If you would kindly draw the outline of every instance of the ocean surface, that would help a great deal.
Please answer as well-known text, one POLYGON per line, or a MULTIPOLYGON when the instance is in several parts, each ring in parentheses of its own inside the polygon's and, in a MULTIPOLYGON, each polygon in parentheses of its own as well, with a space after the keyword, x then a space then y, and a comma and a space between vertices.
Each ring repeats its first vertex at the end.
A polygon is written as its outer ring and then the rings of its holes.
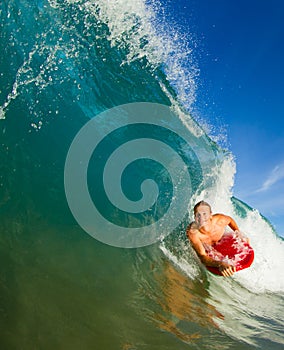
MULTIPOLYGON (((180 45, 181 38, 155 2, 136 0, 91 1, 63 0, 3 0, 0 5, 0 148, 0 348, 4 350, 23 349, 174 350, 193 349, 284 349, 284 280, 283 276, 284 250, 283 240, 259 212, 233 196, 235 167, 234 156, 211 140, 190 113, 190 105, 195 101, 197 72, 190 48, 180 45), (174 112, 171 121, 158 121, 140 120, 142 131, 121 127, 119 116, 111 119, 112 128, 120 128, 111 145, 100 143, 102 154, 91 157, 88 173, 88 185, 91 199, 98 202, 99 212, 121 228, 136 228, 160 219, 168 208, 177 188, 187 206, 187 212, 174 228, 166 224, 162 225, 163 234, 158 234, 150 244, 106 243, 102 234, 97 238, 96 218, 89 225, 94 231, 89 232, 78 222, 66 190, 66 159, 74 138, 92 120, 99 120, 96 129, 109 127, 101 116, 104 112, 121 105, 138 106, 142 103, 164 106, 174 112), (151 208, 155 215, 145 209, 142 216, 114 208, 115 201, 110 203, 102 188, 102 159, 124 143, 118 137, 126 137, 126 142, 151 138, 162 143, 165 136, 167 146, 178 153, 190 178, 190 197, 182 180, 171 185, 171 175, 162 167, 144 158, 137 168, 126 165, 131 174, 123 180, 123 187, 133 205, 141 196, 134 187, 148 177, 156 181, 159 194, 151 208), (212 275, 202 267, 187 240, 185 230, 192 217, 193 204, 203 198, 212 204, 213 210, 233 216, 243 232, 248 235, 255 252, 255 260, 251 267, 226 279, 212 275), (185 130, 179 133, 182 124, 185 130)), ((80 205, 80 213, 85 213, 85 205, 80 205)), ((85 145, 88 150, 88 138, 85 145)))

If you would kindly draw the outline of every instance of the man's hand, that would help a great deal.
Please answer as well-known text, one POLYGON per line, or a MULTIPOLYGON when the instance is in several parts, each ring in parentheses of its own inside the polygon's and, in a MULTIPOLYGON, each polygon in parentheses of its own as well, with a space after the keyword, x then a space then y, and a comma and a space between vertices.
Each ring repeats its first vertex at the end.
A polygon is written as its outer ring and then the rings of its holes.
POLYGON ((224 277, 229 277, 233 275, 236 271, 236 268, 235 267, 224 262, 222 262, 219 267, 219 271, 221 272, 224 277))
POLYGON ((249 243, 249 238, 244 235, 241 231, 237 230, 235 230, 235 233, 237 236, 238 237, 243 241, 249 244, 250 242, 249 243))

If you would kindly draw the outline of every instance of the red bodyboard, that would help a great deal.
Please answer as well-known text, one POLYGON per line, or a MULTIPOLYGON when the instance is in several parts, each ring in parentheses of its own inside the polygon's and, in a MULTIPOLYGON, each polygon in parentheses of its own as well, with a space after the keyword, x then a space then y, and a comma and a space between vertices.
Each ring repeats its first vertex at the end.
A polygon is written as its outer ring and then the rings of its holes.
MULTIPOLYGON (((251 265, 254 259, 254 252, 252 247, 245 241, 237 237, 232 234, 225 234, 220 241, 213 245, 207 252, 208 256, 215 260, 224 261, 235 266, 237 271, 247 268, 251 265)), ((222 275, 218 267, 205 266, 207 269, 214 274, 218 275, 222 275)))

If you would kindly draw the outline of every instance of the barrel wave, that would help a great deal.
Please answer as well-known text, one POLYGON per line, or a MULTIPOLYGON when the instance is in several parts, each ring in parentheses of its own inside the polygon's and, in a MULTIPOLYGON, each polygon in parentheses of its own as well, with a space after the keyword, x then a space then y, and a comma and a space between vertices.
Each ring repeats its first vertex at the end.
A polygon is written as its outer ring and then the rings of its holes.
POLYGON ((283 347, 283 300, 284 282, 282 276, 284 244, 265 217, 233 195, 235 167, 233 155, 216 144, 190 114, 190 105, 195 102, 197 70, 189 47, 181 46, 178 32, 173 33, 170 19, 163 17, 157 2, 137 0, 89 1, 72 0, 4 1, 0 5, 1 46, 0 65, 0 157, 1 161, 0 186, 0 299, 1 349, 78 349, 207 349, 279 349, 283 347), (255 252, 255 261, 249 269, 237 273, 233 278, 223 279, 206 272, 187 241, 185 230, 192 217, 193 206, 201 198, 211 203, 214 210, 232 215, 249 238, 255 252))

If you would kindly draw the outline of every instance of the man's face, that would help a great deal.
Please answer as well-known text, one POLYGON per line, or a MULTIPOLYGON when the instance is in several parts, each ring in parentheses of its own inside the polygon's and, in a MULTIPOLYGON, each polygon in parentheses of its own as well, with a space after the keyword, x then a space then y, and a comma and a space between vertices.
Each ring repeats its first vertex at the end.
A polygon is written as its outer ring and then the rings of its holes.
POLYGON ((197 209, 195 215, 195 220, 199 227, 203 226, 204 225, 210 220, 211 216, 211 211, 209 207, 205 205, 200 205, 197 209))

